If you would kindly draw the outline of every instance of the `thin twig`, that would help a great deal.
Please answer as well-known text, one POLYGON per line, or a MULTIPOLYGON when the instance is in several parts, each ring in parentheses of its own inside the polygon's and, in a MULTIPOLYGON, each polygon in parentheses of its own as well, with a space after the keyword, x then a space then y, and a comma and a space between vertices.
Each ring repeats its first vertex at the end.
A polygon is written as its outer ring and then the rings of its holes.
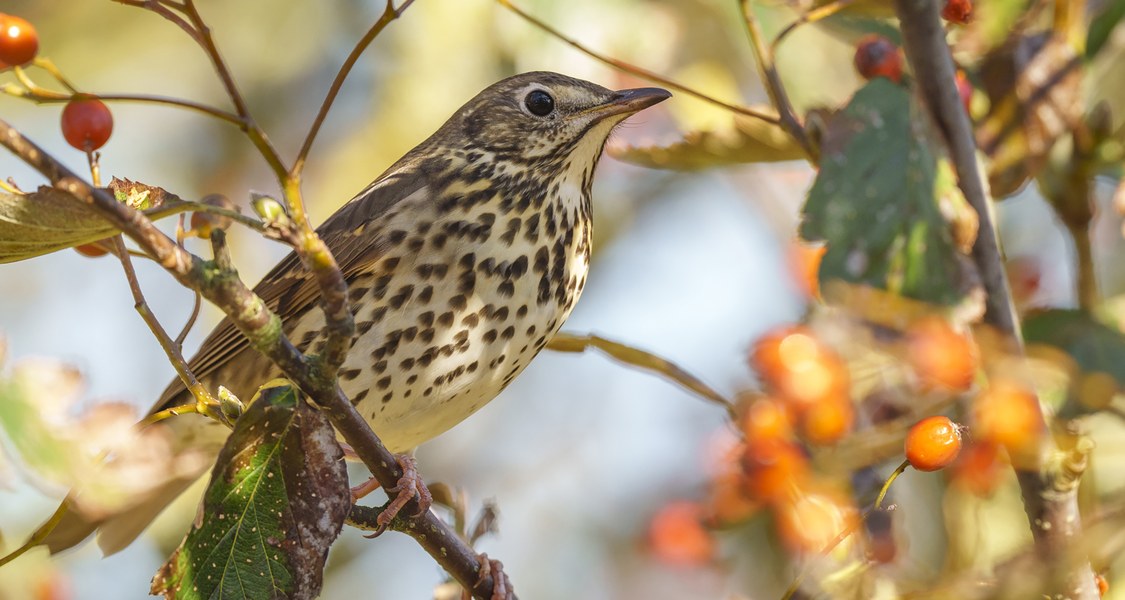
POLYGON ((546 348, 560 352, 581 353, 590 348, 598 349, 615 359, 629 365, 657 373, 704 398, 724 408, 732 421, 738 420, 737 413, 733 403, 710 387, 674 363, 657 355, 594 335, 579 335, 563 332, 559 332, 548 341, 546 348))
POLYGON ((201 413, 214 418, 218 413, 211 414, 210 407, 217 408, 218 403, 194 375, 180 351, 178 346, 169 336, 147 303, 133 267, 131 258, 120 234, 112 237, 112 242, 116 249, 116 254, 121 264, 134 300, 134 308, 140 315, 161 346, 181 381, 195 399, 197 407, 202 408, 201 413))
POLYGON ((778 117, 745 107, 725 102, 699 91, 664 77, 654 72, 599 53, 569 37, 514 5, 510 0, 497 0, 497 2, 533 25, 583 53, 617 69, 640 77, 736 113, 774 124, 780 124, 778 117))
MULTIPOLYGON (((208 115, 243 128, 245 124, 238 116, 223 110, 200 103, 175 98, 153 95, 117 94, 88 94, 106 102, 128 102, 165 105, 187 109, 208 115)), ((3 92, 11 96, 22 97, 40 104, 52 104, 69 102, 73 95, 55 92, 37 86, 35 89, 22 89, 13 85, 2 88, 3 92)))
POLYGON ((771 56, 775 56, 778 47, 785 38, 792 33, 799 27, 803 25, 816 22, 833 15, 850 6, 856 1, 854 0, 835 0, 804 12, 799 18, 792 22, 780 31, 770 44, 770 50, 771 56))
POLYGON ((194 326, 200 313, 202 302, 202 295, 195 290, 193 307, 188 319, 181 331, 177 336, 174 341, 176 348, 182 350, 182 344, 194 326))
POLYGON ((290 176, 299 176, 303 170, 304 165, 316 137, 334 101, 351 70, 362 54, 388 24, 402 15, 405 10, 412 4, 414 0, 407 0, 399 8, 395 8, 392 0, 388 0, 383 14, 357 43, 338 71, 306 137, 290 171, 290 176))
POLYGON ((750 0, 739 0, 744 20, 754 53, 756 62, 772 104, 779 115, 779 124, 803 149, 813 163, 818 162, 819 151, 814 145, 796 115, 775 65, 775 58, 770 48, 765 45, 758 20, 754 14, 750 0))

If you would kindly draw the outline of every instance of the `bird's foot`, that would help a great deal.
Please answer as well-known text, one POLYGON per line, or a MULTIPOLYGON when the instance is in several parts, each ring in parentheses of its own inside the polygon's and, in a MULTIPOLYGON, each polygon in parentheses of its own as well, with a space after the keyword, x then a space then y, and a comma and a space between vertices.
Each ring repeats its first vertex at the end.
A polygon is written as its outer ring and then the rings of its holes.
POLYGON ((479 574, 477 585, 478 587, 487 577, 491 576, 493 581, 491 600, 508 600, 511 596, 511 584, 507 575, 503 570, 503 564, 498 560, 490 559, 486 553, 482 553, 477 557, 480 564, 479 574))
MULTIPOLYGON (((418 504, 418 509, 413 516, 421 516, 429 510, 433 500, 432 496, 418 473, 415 459, 408 455, 396 455, 396 459, 403 473, 394 487, 386 489, 390 501, 380 513, 376 520, 376 530, 367 537, 373 538, 383 533, 405 505, 413 499, 417 498, 418 504)), ((358 490, 364 495, 380 486, 373 479, 352 489, 353 498, 355 498, 358 490)))

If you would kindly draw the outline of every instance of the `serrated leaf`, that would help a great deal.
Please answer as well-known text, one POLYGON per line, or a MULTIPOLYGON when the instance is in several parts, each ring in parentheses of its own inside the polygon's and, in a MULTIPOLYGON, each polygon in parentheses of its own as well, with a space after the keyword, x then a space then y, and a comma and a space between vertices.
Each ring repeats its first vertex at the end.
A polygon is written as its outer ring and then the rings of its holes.
POLYGON ((698 131, 686 133, 682 141, 665 146, 629 147, 624 148, 610 147, 607 151, 610 155, 621 160, 646 167, 681 170, 695 170, 726 165, 794 160, 806 158, 804 151, 780 126, 747 116, 736 115, 731 128, 719 131, 698 131))
POLYGON ((804 208, 800 234, 806 240, 828 242, 818 277, 823 284, 835 279, 867 285, 934 304, 954 305, 965 296, 961 259, 939 204, 940 197, 950 191, 939 175, 938 158, 920 129, 925 121, 906 89, 880 77, 861 88, 846 107, 829 121, 825 137, 821 167, 804 208))
POLYGON ((1027 344, 1046 344, 1062 350, 1072 357, 1083 371, 1107 373, 1115 379, 1119 386, 1125 387, 1125 334, 1096 320, 1089 314, 1080 310, 1053 309, 1031 314, 1023 320, 1023 332, 1027 344))
POLYGON ((328 548, 339 533, 351 504, 343 455, 331 426, 322 412, 310 407, 291 384, 283 381, 267 384, 240 417, 213 470, 199 517, 180 547, 154 577, 151 593, 177 599, 251 599, 268 598, 311 599, 319 595, 328 548))

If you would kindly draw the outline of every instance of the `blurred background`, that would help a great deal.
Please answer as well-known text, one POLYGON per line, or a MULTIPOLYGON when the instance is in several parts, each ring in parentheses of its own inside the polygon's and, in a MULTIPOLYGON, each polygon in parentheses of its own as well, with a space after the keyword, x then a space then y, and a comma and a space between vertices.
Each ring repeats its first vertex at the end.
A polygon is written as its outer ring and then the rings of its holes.
MULTIPOLYGON (((776 598, 791 578, 760 522, 720 542, 744 547, 704 566, 670 566, 647 543, 651 517, 671 500, 700 498, 725 437, 723 412, 663 379, 613 363, 600 354, 564 355, 545 352, 493 403, 463 424, 421 448, 417 457, 426 479, 464 487, 476 509, 487 498, 500 507, 499 532, 478 547, 503 563, 522 598, 776 598)), ((803 161, 683 173, 638 168, 606 157, 595 181, 596 258, 584 296, 563 330, 600 335, 666 356, 728 396, 754 383, 745 352, 760 333, 802 315, 806 301, 790 259, 798 211, 814 173, 803 161)), ((315 223, 321 221, 485 86, 507 75, 528 70, 554 70, 616 88, 644 85, 551 38, 489 0, 420 0, 385 31, 359 62, 325 124, 305 174, 305 191, 315 223)), ((82 408, 107 399, 129 402, 146 411, 174 373, 138 316, 116 260, 90 260, 69 250, 0 268, 0 332, 7 340, 10 362, 42 355, 77 365, 87 380, 82 408)), ((340 63, 384 7, 377 1, 198 0, 255 116, 287 158, 293 156, 340 63)), ((722 98, 745 104, 765 103, 736 3, 725 0, 524 0, 520 6, 592 47, 722 98)), ((22 16, 38 26, 42 52, 82 89, 96 93, 150 93, 228 106, 206 58, 180 30, 154 14, 108 1, 4 0, 0 10, 22 16)), ((275 193, 277 185, 249 142, 228 124, 163 106, 114 104, 115 134, 102 150, 102 173, 160 186, 189 199, 222 192, 246 210, 250 190, 275 193)), ((37 549, 0 572, 0 598, 144 599, 153 573, 179 541, 195 511, 196 496, 183 498, 137 544, 104 560, 93 543, 54 559, 37 549)), ((393 532, 371 542, 346 527, 330 558, 323 598, 429 598, 444 574, 411 539, 393 532)), ((1000 206, 1008 255, 1028 257, 1038 270, 1028 301, 1051 306, 1074 305, 1068 242, 1033 188, 1000 206)), ((778 64, 799 110, 842 103, 857 87, 848 44, 806 27, 784 45, 778 64)), ((673 143, 683 132, 729 125, 730 114, 681 94, 620 127, 612 144, 673 143)), ((17 546, 54 508, 56 499, 16 474, 0 472, 0 526, 4 550, 17 546)), ((0 95, 0 116, 80 173, 86 159, 65 143, 57 127, 61 105, 42 106, 0 95)), ((192 296, 156 267, 136 262, 148 301, 169 330, 178 330, 191 310, 192 296)), ((286 251, 237 227, 231 234, 237 268, 253 283, 286 251)), ((1018 538, 1027 526, 1014 495, 999 495, 1000 510, 982 505, 974 515, 1000 515, 994 529, 1018 538)), ((1094 234, 1099 258, 1114 257, 1120 248, 1120 223, 1113 211, 1104 211, 1094 234)), ((43 179, 3 152, 0 173, 30 190, 43 179)), ((909 568, 932 576, 941 565, 933 549, 910 549, 909 568)), ((185 345, 189 355, 220 315, 207 306, 185 345)), ((925 515, 941 507, 915 502, 918 535, 940 537, 925 515)), ((794 14, 767 6, 761 14, 767 29, 774 32, 794 14)), ((1106 297, 1122 290, 1120 267, 1100 272, 1106 297)), ((925 492, 935 480, 913 472, 900 487, 925 492)), ((1123 442, 1099 446, 1099 458, 1125 457, 1123 442)), ((1100 184, 1100 202, 1108 204, 1113 184, 1100 184)))

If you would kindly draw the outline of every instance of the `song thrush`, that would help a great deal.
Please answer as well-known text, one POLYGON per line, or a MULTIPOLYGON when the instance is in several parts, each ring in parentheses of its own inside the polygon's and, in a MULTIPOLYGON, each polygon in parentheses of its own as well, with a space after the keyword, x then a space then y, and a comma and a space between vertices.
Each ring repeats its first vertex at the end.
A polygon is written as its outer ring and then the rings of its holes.
MULTIPOLYGON (((629 115, 669 98, 670 93, 657 87, 615 91, 555 73, 530 72, 505 79, 485 89, 457 111, 445 124, 325 221, 317 230, 336 257, 348 283, 358 335, 339 374, 340 385, 391 452, 405 452, 451 428, 490 401, 525 368, 570 314, 586 281, 591 249, 591 183, 595 167, 611 130, 629 115)), ((253 349, 227 319, 208 336, 190 365, 197 377, 212 391, 220 384, 248 400, 260 384, 282 373, 253 349)), ((285 332, 302 351, 317 352, 323 342, 317 285, 292 253, 268 273, 254 290, 282 317, 285 332)), ((96 524, 71 516, 46 541, 53 552, 73 545, 100 526, 99 542, 108 553, 125 547, 190 481, 177 479, 124 515, 96 524)), ((182 447, 220 449, 227 430, 203 416, 187 415, 168 420, 182 447)), ((153 411, 195 401, 178 381, 167 389, 153 411)))

